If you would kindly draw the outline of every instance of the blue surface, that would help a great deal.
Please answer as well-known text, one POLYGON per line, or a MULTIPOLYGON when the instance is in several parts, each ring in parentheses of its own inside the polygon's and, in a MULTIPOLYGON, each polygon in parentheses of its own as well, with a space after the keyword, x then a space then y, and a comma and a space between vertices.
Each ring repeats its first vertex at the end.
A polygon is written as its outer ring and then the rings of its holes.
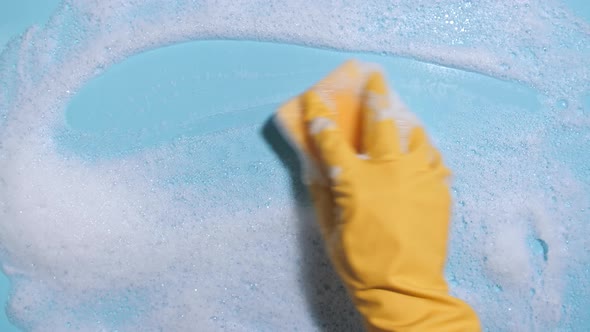
MULTIPOLYGON (((0 299, 3 299, 3 303, 7 301, 9 295, 10 287, 9 281, 4 274, 0 273, 0 299)), ((0 312, 0 331, 7 332, 15 332, 20 330, 10 323, 6 315, 5 309, 0 312)))
POLYGON ((11 39, 16 37, 23 32, 33 24, 43 24, 51 15, 61 1, 59 0, 45 0, 41 1, 33 0, 21 0, 17 1, 3 0, 0 3, 0 50, 11 39))
POLYGON ((304 90, 350 57, 381 64, 390 75, 390 80, 410 108, 416 112, 435 137, 438 130, 437 123, 449 123, 454 115, 454 107, 463 101, 455 96, 444 96, 444 103, 437 104, 432 96, 425 97, 427 87, 448 84, 469 95, 478 95, 480 109, 491 103, 501 103, 532 111, 540 107, 534 90, 521 85, 498 80, 474 73, 451 69, 407 59, 367 54, 353 54, 269 43, 225 41, 204 41, 181 44, 147 52, 110 67, 106 73, 90 81, 73 98, 66 113, 68 131, 59 135, 65 145, 83 155, 106 157, 164 143, 182 135, 194 136, 236 127, 262 123, 269 118, 281 103, 304 90), (229 90, 232 98, 226 98, 229 90), (443 115, 447 120, 441 122, 443 115))
MULTIPOLYGON (((105 75, 93 80, 73 99, 67 119, 71 129, 64 137, 64 144, 84 154, 107 156, 162 143, 184 134, 196 135, 242 125, 260 123, 266 120, 285 98, 297 93, 352 55, 290 46, 247 42, 194 42, 152 51, 132 58, 109 69, 105 75), (284 73, 274 78, 236 80, 232 78, 206 78, 204 68, 214 68, 213 74, 246 71, 254 73, 284 73), (250 103, 252 95, 259 95, 262 90, 268 99, 250 103), (200 111, 198 117, 194 117, 195 109, 212 110, 209 114, 200 111), (224 97, 225 91, 232 91, 231 101, 224 97), (148 93, 158 85, 158 95, 148 93), (289 73, 284 72, 288 62, 289 73), (122 139, 136 136, 134 140, 122 139), (138 111, 144 112, 137 118, 138 111), (164 120, 168 125, 161 127, 164 120)), ((445 112, 431 112, 432 99, 422 98, 412 85, 404 83, 434 77, 462 90, 480 95, 481 100, 493 100, 533 111, 538 107, 536 94, 523 86, 491 79, 480 75, 431 65, 405 59, 355 54, 363 59, 383 63, 400 93, 411 108, 416 111, 429 128, 435 138, 441 128, 436 128, 440 116, 453 117, 452 104, 462 102, 448 97, 445 112)), ((41 2, 27 1, 0 2, 0 47, 13 36, 21 32, 30 24, 43 22, 59 2, 54 0, 41 2)), ((567 3, 590 19, 589 2, 568 0, 567 3)), ((0 315, 0 331, 6 332, 19 331, 6 318, 3 311, 0 315)), ((0 274, 0 298, 7 299, 9 288, 7 279, 0 274)), ((579 312, 580 317, 590 324, 588 312, 579 312)), ((589 303, 579 307, 590 308, 589 303)))
POLYGON ((590 1, 584 0, 564 0, 564 4, 565 3, 576 12, 576 14, 589 21, 590 21, 590 1))

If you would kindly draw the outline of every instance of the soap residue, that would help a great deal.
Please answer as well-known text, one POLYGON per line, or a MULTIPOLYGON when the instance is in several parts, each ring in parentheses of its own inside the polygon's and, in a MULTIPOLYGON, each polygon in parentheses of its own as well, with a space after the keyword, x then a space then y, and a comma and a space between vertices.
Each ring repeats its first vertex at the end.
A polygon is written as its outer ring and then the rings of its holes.
MULTIPOLYGON (((571 133, 588 133, 590 117, 582 102, 590 87, 590 25, 556 1, 297 1, 65 0, 44 27, 33 27, 10 43, 0 56, 0 258, 15 290, 8 306, 10 316, 24 329, 34 331, 151 331, 224 330, 252 331, 358 329, 359 322, 328 267, 319 272, 319 294, 321 317, 332 317, 324 327, 303 296, 301 268, 310 264, 327 265, 313 227, 298 221, 311 218, 311 208, 290 198, 290 181, 276 160, 255 158, 264 154, 261 147, 248 144, 255 128, 241 128, 188 139, 109 160, 92 161, 61 151, 54 137, 55 128, 62 127, 68 102, 90 79, 107 71, 112 65, 140 52, 184 41, 208 39, 248 39, 403 56, 519 82, 539 91, 539 113, 522 115, 519 108, 493 108, 481 119, 467 112, 457 114, 456 127, 445 132, 458 141, 440 142, 459 178, 453 189, 456 201, 454 239, 448 276, 454 292, 473 304, 489 331, 517 331, 565 328, 576 330, 576 299, 567 299, 567 287, 575 287, 578 294, 590 294, 587 279, 581 279, 588 261, 589 180, 580 161, 571 162, 564 153, 575 143, 583 148, 590 140, 587 134, 572 144, 571 133), (304 255, 298 246, 310 246, 318 250, 304 255), (480 123, 489 123, 484 134, 480 123), (563 160, 553 159, 563 153, 563 160)), ((464 96, 461 110, 469 109, 469 96, 464 96)))

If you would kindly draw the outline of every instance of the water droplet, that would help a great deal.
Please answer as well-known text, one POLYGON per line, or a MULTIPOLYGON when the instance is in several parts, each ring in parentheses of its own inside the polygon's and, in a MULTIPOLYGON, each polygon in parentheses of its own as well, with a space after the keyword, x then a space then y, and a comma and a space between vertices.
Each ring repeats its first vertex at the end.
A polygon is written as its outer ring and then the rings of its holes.
POLYGON ((538 238, 536 240, 542 251, 544 261, 547 261, 548 259, 548 255, 549 247, 547 243, 542 239, 538 238))
POLYGON ((565 99, 559 99, 556 104, 559 109, 563 110, 567 108, 568 108, 569 104, 567 100, 565 99))

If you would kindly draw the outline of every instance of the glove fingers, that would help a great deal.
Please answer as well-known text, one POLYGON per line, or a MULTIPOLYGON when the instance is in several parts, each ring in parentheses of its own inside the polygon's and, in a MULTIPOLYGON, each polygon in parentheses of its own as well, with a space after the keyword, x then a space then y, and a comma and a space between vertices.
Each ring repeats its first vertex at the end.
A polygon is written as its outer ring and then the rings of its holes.
POLYGON ((443 177, 450 175, 450 171, 444 165, 440 152, 433 146, 431 144, 423 127, 420 126, 413 128, 410 136, 409 151, 414 157, 420 165, 430 169, 434 171, 443 177))
POLYGON ((338 221, 335 215, 336 209, 332 192, 328 189, 318 184, 311 184, 309 188, 315 208, 319 226, 320 226, 320 230, 324 239, 329 239, 331 236, 338 221))
POLYGON ((401 152, 400 147, 399 131, 393 118, 391 102, 388 94, 389 90, 382 74, 378 72, 375 72, 370 75, 365 89, 366 93, 365 100, 361 108, 363 115, 363 152, 367 154, 371 160, 391 160, 397 158, 401 152))
POLYGON ((445 178, 451 175, 451 171, 445 166, 441 153, 435 148, 433 147, 431 151, 430 166, 431 169, 437 173, 440 177, 445 178))
POLYGON ((433 158, 432 152, 434 149, 430 144, 427 136, 424 130, 421 126, 417 126, 419 127, 414 127, 411 131, 409 144, 408 149, 410 154, 412 154, 419 164, 425 168, 431 165, 433 158))
POLYGON ((309 135, 319 155, 319 157, 325 175, 333 179, 341 175, 346 168, 350 165, 355 155, 353 149, 347 142, 334 120, 332 115, 327 107, 316 92, 310 91, 303 96, 303 103, 304 113, 309 135))

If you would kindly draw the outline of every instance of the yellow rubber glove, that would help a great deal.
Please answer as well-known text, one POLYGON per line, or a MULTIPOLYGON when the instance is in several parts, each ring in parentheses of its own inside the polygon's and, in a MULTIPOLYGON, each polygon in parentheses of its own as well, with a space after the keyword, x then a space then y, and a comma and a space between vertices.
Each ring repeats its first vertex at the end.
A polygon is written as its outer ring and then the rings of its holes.
MULTIPOLYGON (((421 127, 407 128, 408 123, 399 123, 401 103, 391 101, 383 76, 377 71, 369 75, 360 99, 360 152, 349 139, 356 135, 341 131, 338 106, 343 102, 328 89, 312 89, 299 99, 311 145, 299 150, 311 150, 320 169, 320 176, 308 178, 307 183, 312 196, 327 249, 333 264, 344 282, 369 331, 480 331, 479 321, 473 310, 465 303, 449 294, 443 271, 446 259, 451 200, 446 179, 450 173, 421 127), (400 128, 410 132, 406 143, 400 135, 400 128)), ((360 91, 348 91, 352 94, 360 91)))

